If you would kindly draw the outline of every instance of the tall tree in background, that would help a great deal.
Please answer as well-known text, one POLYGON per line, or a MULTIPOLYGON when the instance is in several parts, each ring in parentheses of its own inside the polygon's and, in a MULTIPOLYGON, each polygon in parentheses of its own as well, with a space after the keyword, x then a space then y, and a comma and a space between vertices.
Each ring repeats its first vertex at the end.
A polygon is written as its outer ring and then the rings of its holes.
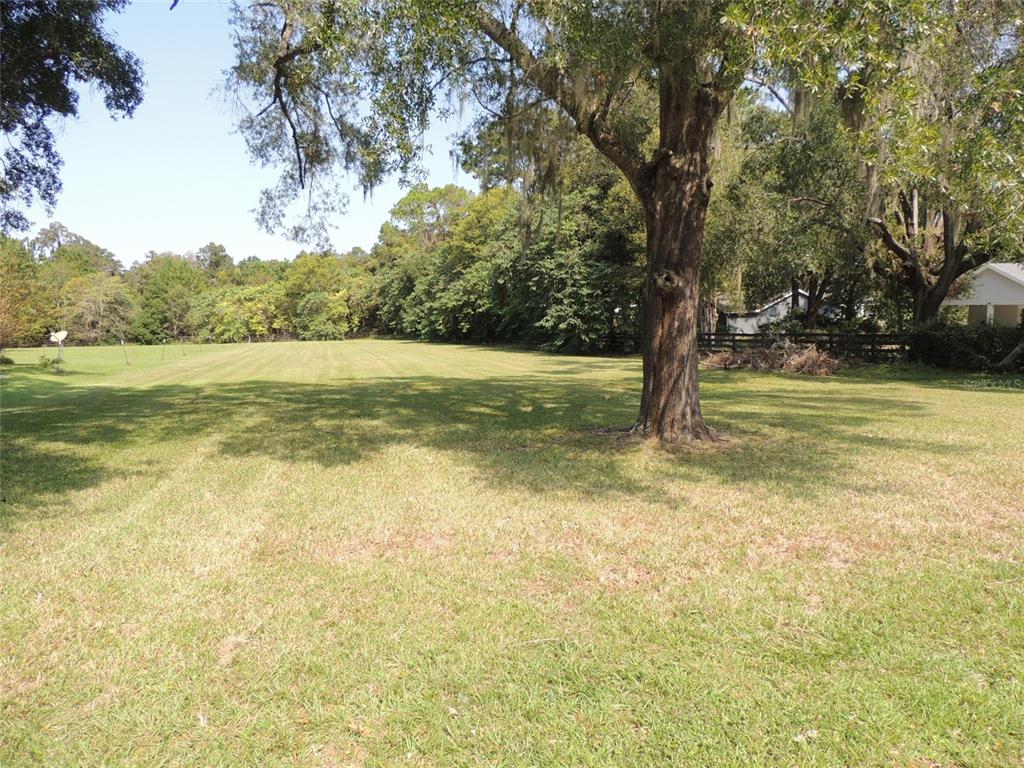
POLYGON ((68 301, 69 315, 66 327, 71 331, 75 343, 95 344, 104 343, 116 343, 129 336, 136 309, 135 295, 131 288, 120 276, 102 272, 94 272, 72 278, 64 288, 68 301))
POLYGON ((31 344, 45 341, 49 331, 66 330, 72 343, 112 343, 126 337, 136 308, 135 288, 126 281, 120 264, 109 251, 70 231, 60 223, 52 223, 27 243, 0 236, 0 344, 31 344))
POLYGON ((103 28, 103 16, 108 12, 120 12, 129 0, 4 0, 0 5, 0 129, 8 141, 2 157, 3 170, 0 179, 0 230, 26 230, 30 225, 22 210, 37 200, 52 208, 61 188, 59 173, 61 162, 49 122, 53 118, 75 117, 78 113, 78 95, 75 84, 97 87, 103 94, 106 107, 113 116, 131 116, 142 99, 142 74, 138 58, 116 45, 103 28))
POLYGON ((910 74, 909 87, 886 94, 879 115, 866 118, 867 135, 875 135, 874 170, 879 191, 879 207, 870 218, 890 256, 880 266, 884 272, 910 289, 914 323, 933 321, 957 278, 992 258, 1024 259, 1024 124, 1024 10, 1019 0, 974 0, 970 2, 949 2, 932 32, 904 54, 902 65, 910 74))
POLYGON ((195 254, 195 259, 199 266, 205 273, 211 284, 232 284, 238 282, 240 279, 235 268, 233 259, 223 245, 214 242, 210 242, 198 249, 195 254))
POLYGON ((826 300, 848 307, 847 316, 852 317, 868 288, 867 248, 871 240, 864 217, 867 188, 858 166, 854 136, 842 127, 834 101, 819 99, 813 108, 796 106, 798 100, 786 99, 783 113, 757 104, 746 108, 742 128, 749 149, 738 173, 734 174, 720 199, 729 203, 722 212, 727 218, 722 227, 729 236, 727 242, 744 266, 744 293, 748 306, 760 306, 792 288, 795 303, 798 289, 806 292, 808 305, 803 317, 805 329, 814 329, 826 300))
POLYGON ((229 82, 257 108, 240 125, 255 158, 284 166, 280 184, 262 195, 261 221, 281 229, 287 205, 303 194, 311 219, 290 230, 294 235, 317 233, 316 221, 339 204, 331 179, 338 168, 354 169, 367 188, 392 171, 410 177, 422 148, 422 134, 433 110, 445 111, 443 92, 474 98, 497 115, 535 103, 554 105, 624 175, 646 214, 647 270, 644 293, 643 388, 635 431, 670 442, 710 437, 700 409, 697 368, 698 287, 705 217, 711 190, 709 150, 717 121, 748 72, 807 66, 834 78, 838 60, 850 89, 859 89, 863 71, 889 72, 884 61, 906 35, 917 33, 916 13, 926 0, 884 0, 881 8, 848 3, 825 6, 781 0, 636 0, 632 2, 557 0, 529 3, 516 0, 340 0, 319 3, 276 0, 235 7, 237 61, 229 82))
POLYGON ((46 301, 37 274, 37 268, 30 252, 23 243, 12 238, 0 236, 0 352, 7 346, 18 343, 37 341, 43 336, 46 320, 46 301))
MULTIPOLYGON (((47 301, 45 317, 52 330, 67 330, 76 338, 81 338, 85 326, 77 326, 76 320, 83 318, 79 290, 101 296, 106 292, 120 293, 113 287, 118 280, 93 280, 94 276, 113 278, 122 274, 122 266, 110 251, 69 230, 57 221, 42 230, 29 243, 38 264, 38 278, 47 301)), ((91 330, 84 333, 94 342, 99 340, 91 330)), ((96 318, 94 312, 86 312, 84 317, 96 318)), ((90 302, 96 307, 103 303, 90 302)), ((91 319, 85 325, 92 325, 91 319)))
POLYGON ((145 261, 134 266, 129 274, 130 281, 137 286, 140 297, 139 311, 134 319, 131 331, 133 337, 145 343, 156 343, 178 339, 190 333, 192 305, 208 286, 203 272, 192 260, 172 253, 158 254, 150 251, 145 261))

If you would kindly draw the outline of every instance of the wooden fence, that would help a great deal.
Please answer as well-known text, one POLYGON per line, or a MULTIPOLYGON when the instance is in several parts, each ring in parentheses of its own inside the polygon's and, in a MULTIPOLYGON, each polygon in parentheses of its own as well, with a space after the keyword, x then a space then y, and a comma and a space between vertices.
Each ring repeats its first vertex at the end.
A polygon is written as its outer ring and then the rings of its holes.
POLYGON ((816 332, 770 334, 698 333, 699 348, 703 351, 743 350, 759 348, 768 348, 784 341, 800 344, 812 344, 834 356, 846 355, 869 361, 892 361, 906 358, 910 340, 902 334, 870 333, 859 334, 816 332))

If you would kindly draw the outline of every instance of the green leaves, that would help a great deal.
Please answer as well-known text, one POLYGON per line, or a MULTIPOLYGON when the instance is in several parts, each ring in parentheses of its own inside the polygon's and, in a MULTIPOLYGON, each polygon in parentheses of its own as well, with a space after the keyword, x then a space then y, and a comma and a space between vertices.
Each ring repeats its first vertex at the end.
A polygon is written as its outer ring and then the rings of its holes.
POLYGON ((901 86, 879 98, 868 120, 865 135, 875 146, 873 157, 885 209, 879 224, 887 226, 897 244, 912 256, 909 268, 903 259, 894 259, 893 272, 909 280, 916 291, 939 291, 934 298, 940 301, 953 278, 975 265, 995 257, 1003 260, 1024 258, 1024 98, 1024 43, 1019 2, 989 0, 935 7, 928 33, 904 50, 901 86))
POLYGON ((37 201, 52 208, 61 189, 59 174, 61 164, 49 123, 55 117, 75 117, 78 113, 78 97, 75 85, 95 87, 103 93, 105 105, 112 115, 131 116, 142 99, 143 78, 139 59, 116 44, 103 28, 104 13, 122 11, 128 0, 92 0, 88 2, 28 2, 8 0, 0 4, 0 129, 7 139, 0 182, 0 231, 29 229, 29 223, 23 211, 37 201))

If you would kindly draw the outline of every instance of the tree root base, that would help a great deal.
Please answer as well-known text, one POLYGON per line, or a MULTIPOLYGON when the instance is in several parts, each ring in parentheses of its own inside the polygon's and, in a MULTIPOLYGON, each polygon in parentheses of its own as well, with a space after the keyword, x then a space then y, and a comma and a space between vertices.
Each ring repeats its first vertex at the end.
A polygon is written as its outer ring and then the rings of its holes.
POLYGON ((681 434, 675 439, 666 439, 655 434, 641 423, 635 422, 629 425, 599 428, 595 430, 597 434, 617 436, 625 439, 658 441, 662 445, 666 447, 717 444, 724 441, 724 437, 707 427, 695 434, 687 433, 681 434))

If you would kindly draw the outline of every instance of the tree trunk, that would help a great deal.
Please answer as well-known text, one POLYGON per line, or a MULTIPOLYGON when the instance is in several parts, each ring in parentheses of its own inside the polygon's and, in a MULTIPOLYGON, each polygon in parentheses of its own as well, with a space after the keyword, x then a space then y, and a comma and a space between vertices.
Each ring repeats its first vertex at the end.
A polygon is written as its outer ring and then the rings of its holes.
POLYGON ((1024 354, 1024 337, 1021 341, 995 368, 998 370, 1010 369, 1021 355, 1024 354))
POLYGON ((700 310, 699 333, 714 333, 717 327, 718 311, 716 302, 712 299, 703 296, 700 300, 700 310))
POLYGON ((831 274, 827 270, 820 280, 817 275, 812 273, 809 277, 807 290, 808 298, 808 304, 804 319, 804 330, 816 330, 826 294, 831 283, 831 274))
POLYGON ((643 391, 635 430, 667 443, 711 439, 711 434, 701 415, 698 380, 699 275, 706 215, 711 187, 708 164, 710 140, 720 107, 714 94, 700 88, 687 88, 663 79, 660 96, 661 124, 659 151, 651 168, 648 184, 639 192, 646 212, 647 264, 643 310, 643 391))
POLYGON ((804 330, 813 330, 817 327, 819 305, 816 299, 818 284, 817 275, 811 274, 808 279, 808 286, 807 290, 808 298, 808 302, 804 317, 804 330))
POLYGON ((937 290, 933 287, 919 284, 912 287, 913 303, 913 321, 915 325, 933 322, 938 319, 939 310, 947 292, 946 290, 937 290))
MULTIPOLYGON (((937 319, 942 304, 949 293, 956 279, 988 259, 988 253, 971 253, 963 240, 963 235, 978 227, 977 221, 969 222, 966 233, 961 233, 962 224, 960 215, 944 209, 941 213, 941 242, 936 244, 926 231, 923 248, 919 247, 913 227, 908 228, 906 244, 898 242, 879 217, 867 220, 878 227, 884 244, 897 258, 899 266, 897 274, 905 283, 912 296, 913 324, 929 323, 937 319), (930 267, 936 247, 941 249, 941 262, 930 267)), ((912 210, 905 195, 900 195, 905 209, 912 210)), ((912 215, 905 212, 904 217, 912 215)))
MULTIPOLYGON (((580 133, 625 174, 645 210, 647 235, 647 275, 645 280, 642 337, 644 381, 639 414, 633 429, 666 442, 707 439, 711 436, 701 415, 697 374, 697 333, 699 318, 699 273, 706 213, 711 186, 708 170, 710 143, 716 123, 738 84, 708 64, 703 55, 691 56, 677 46, 652 40, 651 58, 658 71, 659 147, 651 161, 643 161, 643 149, 629 136, 619 136, 607 119, 611 102, 592 92, 588 76, 575 78, 558 65, 536 57, 514 30, 478 5, 475 18, 484 34, 507 52, 534 85, 569 115, 580 133)), ((702 13, 686 4, 657 2, 654 12, 657 28, 686 29, 702 13)))

